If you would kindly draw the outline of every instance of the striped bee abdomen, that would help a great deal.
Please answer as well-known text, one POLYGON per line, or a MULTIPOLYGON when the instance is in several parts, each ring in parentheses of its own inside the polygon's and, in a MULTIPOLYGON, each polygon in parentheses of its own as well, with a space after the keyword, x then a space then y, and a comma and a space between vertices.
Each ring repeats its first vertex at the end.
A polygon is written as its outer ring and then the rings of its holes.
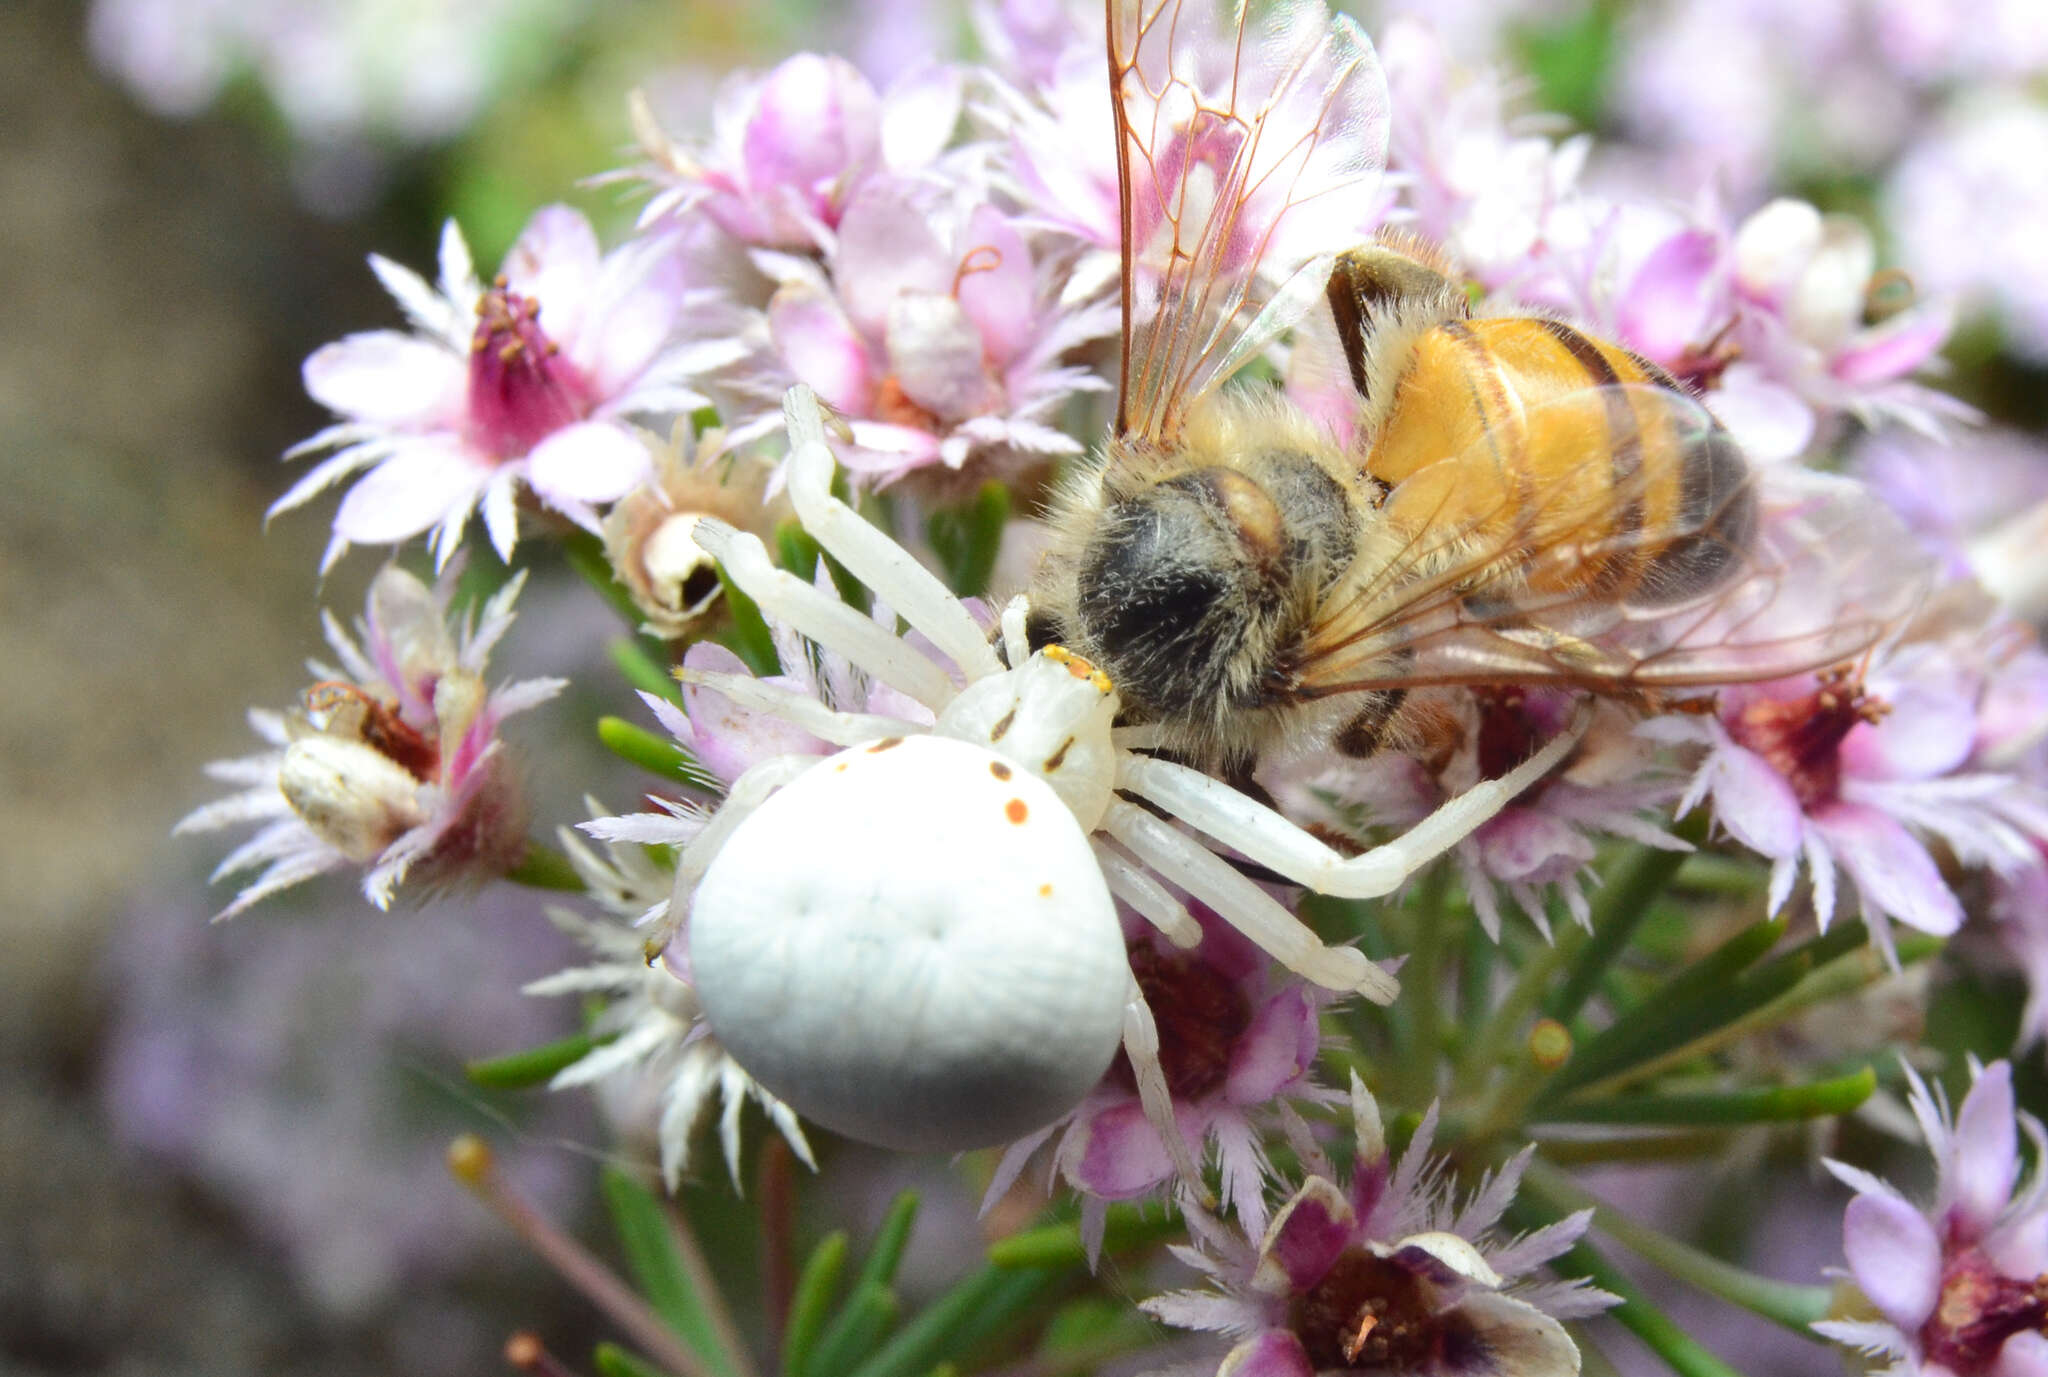
POLYGON ((1753 534, 1757 514, 1744 459, 1726 432, 1662 370, 1646 360, 1558 321, 1539 318, 1448 320, 1419 334, 1384 410, 1365 465, 1373 478, 1394 486, 1386 515, 1422 540, 1463 542, 1494 551, 1536 593, 1593 594, 1660 606, 1712 589, 1732 571, 1753 534))

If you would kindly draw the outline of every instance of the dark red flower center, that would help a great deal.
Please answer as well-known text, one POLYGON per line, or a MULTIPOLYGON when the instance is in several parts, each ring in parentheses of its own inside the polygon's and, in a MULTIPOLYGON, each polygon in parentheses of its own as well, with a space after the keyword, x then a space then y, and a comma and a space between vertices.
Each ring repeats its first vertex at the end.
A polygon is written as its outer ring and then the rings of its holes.
POLYGON ((1424 1281, 1410 1270, 1359 1247, 1344 1252, 1316 1285, 1293 1301, 1288 1322, 1318 1373, 1351 1369, 1416 1373, 1438 1370, 1474 1340, 1469 1322, 1454 1311, 1437 1314, 1424 1281))
POLYGON ((588 384, 539 325, 539 302, 509 290, 502 275, 482 297, 471 347, 468 383, 469 439, 481 449, 504 460, 523 456, 548 435, 586 416, 594 398, 588 384))
POLYGON ((1729 729, 1736 740, 1761 756, 1789 782, 1804 808, 1809 810, 1838 796, 1840 780, 1839 746, 1857 724, 1878 722, 1890 711, 1887 703, 1866 693, 1853 671, 1843 667, 1821 675, 1815 692, 1794 700, 1760 700, 1743 708, 1729 729))
POLYGON ((1963 1377, 1990 1372, 2007 1340, 2022 1332, 2048 1333, 2048 1275, 2029 1281, 2007 1277, 1998 1272, 1974 1247, 1956 1256, 1945 1269, 1940 1296, 1934 1312, 1920 1332, 1928 1364, 1938 1364, 1963 1377))
POLYGON ((1543 742, 1525 708, 1525 698, 1517 688, 1483 689, 1474 691, 1480 713, 1476 747, 1479 777, 1484 780, 1497 779, 1530 758, 1543 742))
MULTIPOLYGON (((1131 967, 1158 1026, 1161 1064, 1172 1096, 1179 1101, 1195 1100, 1218 1089, 1227 1078, 1236 1042, 1250 1026, 1253 1012, 1249 1001, 1230 977, 1203 961, 1197 952, 1162 952, 1143 940, 1131 947, 1131 967)), ((1126 1056, 1120 1051, 1109 1074, 1134 1091, 1135 1075, 1126 1056)))

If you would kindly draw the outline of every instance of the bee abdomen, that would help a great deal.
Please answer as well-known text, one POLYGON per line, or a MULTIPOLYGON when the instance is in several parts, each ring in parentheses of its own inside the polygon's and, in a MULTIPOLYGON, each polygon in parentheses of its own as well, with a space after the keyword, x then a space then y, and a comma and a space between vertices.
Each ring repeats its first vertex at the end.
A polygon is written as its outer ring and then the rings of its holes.
POLYGON ((1746 463, 1731 437, 1661 369, 1647 360, 1559 321, 1537 317, 1443 322, 1418 338, 1394 405, 1367 461, 1372 477, 1397 486, 1389 513, 1418 526, 1461 530, 1482 545, 1537 554, 1522 567, 1531 590, 1540 594, 1587 594, 1661 606, 1713 589, 1732 572, 1755 532, 1756 511, 1746 463))

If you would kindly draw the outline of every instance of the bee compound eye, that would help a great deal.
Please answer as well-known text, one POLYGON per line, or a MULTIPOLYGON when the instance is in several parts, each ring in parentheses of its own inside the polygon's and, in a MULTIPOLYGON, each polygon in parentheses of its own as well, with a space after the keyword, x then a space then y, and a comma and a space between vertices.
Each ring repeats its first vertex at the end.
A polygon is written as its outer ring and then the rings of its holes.
POLYGON ((860 745, 824 760, 761 805, 727 840, 698 886, 688 928, 690 965, 710 1028, 745 1071, 803 1116, 852 1138, 905 1151, 954 1151, 1012 1140, 1059 1117, 1099 1081, 1119 1044, 1129 973, 1121 931, 1100 867, 1077 820, 1045 782, 977 746, 948 738, 915 736, 860 745))

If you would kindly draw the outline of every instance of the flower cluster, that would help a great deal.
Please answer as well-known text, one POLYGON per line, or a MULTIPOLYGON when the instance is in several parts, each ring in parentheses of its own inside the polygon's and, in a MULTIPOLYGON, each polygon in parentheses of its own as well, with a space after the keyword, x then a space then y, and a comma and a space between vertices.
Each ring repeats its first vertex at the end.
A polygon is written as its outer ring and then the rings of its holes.
MULTIPOLYGON (((1166 1215, 1206 1288, 1155 1297, 1148 1314, 1226 1340, 1191 1370, 1262 1377, 1338 1372, 1573 1376, 1593 1317, 1622 1301, 1565 1160, 1718 1153, 1743 1125, 1893 1108, 1865 1054, 1909 1020, 1851 1018, 1849 1004, 1956 935, 2029 984, 2021 1038, 2048 1030, 2048 668, 2029 623, 2048 608, 2048 473, 2032 440, 1968 431, 1976 412, 1930 383, 1956 314, 1885 267, 1861 222, 1736 182, 1654 185, 1520 109, 1514 80, 1467 66, 1473 15, 1391 18, 1372 41, 1310 0, 1247 6, 1110 4, 1110 37, 1085 5, 977 7, 984 63, 933 61, 879 85, 844 58, 807 52, 723 82, 702 129, 666 127, 635 97, 637 223, 610 247, 579 211, 542 208, 487 281, 450 221, 435 280, 373 257, 408 326, 347 336, 305 360, 305 387, 336 419, 292 453, 321 455, 272 511, 342 488, 324 561, 422 538, 436 584, 390 564, 294 711, 251 716, 272 751, 212 768, 243 791, 193 812, 181 831, 260 823, 218 873, 257 872, 227 914, 323 871, 354 872, 376 905, 499 877, 582 893, 546 912, 589 956, 525 991, 583 999, 583 1032, 503 1074, 591 1089, 672 1191, 701 1170, 693 1140, 709 1118, 736 1188, 750 1103, 814 1170, 819 1129, 909 1150, 979 1150, 986 1218, 1004 1221, 1043 1189, 1078 1197, 1076 1268, 1127 1247, 1129 1220, 1166 1215), (538 552, 553 544, 626 623, 611 652, 653 722, 603 718, 600 741, 649 776, 640 812, 585 807, 557 852, 530 838, 528 795, 499 729, 564 683, 483 681, 538 552), (511 573, 466 617, 456 595, 477 532, 511 573), (1807 1015, 1871 1034, 1757 1046, 1807 1015)), ((1818 1331, 1930 1374, 2029 1370, 2046 1327, 2034 1186, 2018 1198, 2012 1073, 1985 1069, 1956 1120, 1910 1069, 1911 1106, 1943 1172, 1931 1216, 1849 1165, 1848 1264, 1877 1320, 1834 1317, 1818 1331)), ((868 1273, 842 1324, 798 1308, 780 1342, 791 1371, 855 1370, 895 1299, 868 1273)), ((1814 1302, 1605 1216, 1608 1237, 1740 1304, 1812 1320, 1814 1302)), ((1956 40, 1915 91, 1985 61, 1956 40)), ((1664 41, 1647 21, 1616 39, 1642 53, 1664 41)))

